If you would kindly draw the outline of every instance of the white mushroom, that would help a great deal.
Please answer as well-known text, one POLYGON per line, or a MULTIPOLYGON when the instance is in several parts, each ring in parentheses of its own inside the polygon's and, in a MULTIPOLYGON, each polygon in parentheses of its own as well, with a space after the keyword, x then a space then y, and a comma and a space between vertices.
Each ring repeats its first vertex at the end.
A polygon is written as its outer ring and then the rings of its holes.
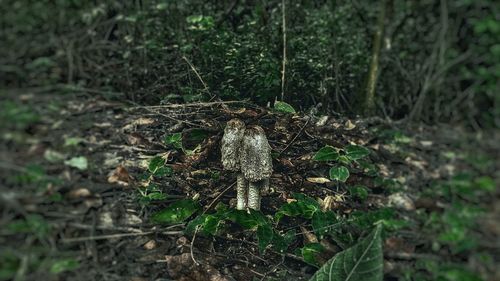
POLYGON ((269 179, 272 173, 272 167, 271 148, 266 137, 264 130, 259 126, 251 126, 245 130, 240 152, 240 164, 241 172, 246 180, 248 180, 248 190, 247 207, 253 209, 258 210, 260 209, 261 191, 268 188, 269 184, 269 179))

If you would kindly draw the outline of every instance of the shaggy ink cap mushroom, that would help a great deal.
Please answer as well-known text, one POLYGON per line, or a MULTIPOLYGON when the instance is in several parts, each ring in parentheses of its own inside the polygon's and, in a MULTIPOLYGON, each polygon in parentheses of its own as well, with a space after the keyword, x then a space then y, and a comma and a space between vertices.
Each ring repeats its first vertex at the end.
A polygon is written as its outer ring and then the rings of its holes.
POLYGON ((245 131, 245 124, 241 120, 237 119, 231 119, 227 124, 224 130, 224 134, 221 143, 222 162, 224 170, 235 171, 240 171, 240 149, 242 141, 245 131))
POLYGON ((246 179, 251 182, 255 182, 267 179, 272 175, 272 164, 271 149, 264 131, 261 126, 251 126, 245 130, 240 152, 240 163, 241 171, 246 179))

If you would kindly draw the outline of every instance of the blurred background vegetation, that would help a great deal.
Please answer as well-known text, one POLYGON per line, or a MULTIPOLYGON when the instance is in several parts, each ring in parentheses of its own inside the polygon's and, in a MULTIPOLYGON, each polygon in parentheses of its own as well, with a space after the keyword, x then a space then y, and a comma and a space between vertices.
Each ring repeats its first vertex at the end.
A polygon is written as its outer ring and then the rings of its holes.
POLYGON ((50 91, 80 91, 112 98, 126 99, 141 104, 200 101, 215 99, 248 99, 263 106, 281 97, 281 74, 283 54, 282 7, 286 6, 286 45, 287 55, 284 100, 299 109, 307 111, 313 109, 326 113, 355 114, 365 112, 398 120, 403 118, 415 121, 461 123, 477 129, 500 127, 500 2, 495 0, 385 0, 381 1, 349 0, 284 1, 280 0, 183 1, 149 0, 126 1, 26 0, 0 0, 0 42, 0 87, 4 90, 27 89, 39 93, 50 91), (194 66, 206 85, 201 82, 190 65, 194 66))

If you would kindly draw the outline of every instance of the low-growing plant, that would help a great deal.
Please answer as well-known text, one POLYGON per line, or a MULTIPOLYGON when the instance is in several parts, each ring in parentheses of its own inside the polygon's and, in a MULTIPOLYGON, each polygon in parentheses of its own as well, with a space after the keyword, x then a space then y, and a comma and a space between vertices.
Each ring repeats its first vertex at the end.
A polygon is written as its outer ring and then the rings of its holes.
MULTIPOLYGON (((313 160, 318 161, 323 161, 328 162, 333 161, 338 163, 335 166, 330 168, 329 175, 330 179, 335 180, 341 182, 346 182, 350 175, 349 169, 345 166, 350 166, 354 164, 354 163, 359 165, 358 161, 366 157, 371 153, 366 147, 355 145, 349 145, 341 149, 330 146, 326 146, 317 151, 313 157, 313 160)), ((365 166, 367 166, 367 162, 365 161, 360 162, 365 166)))

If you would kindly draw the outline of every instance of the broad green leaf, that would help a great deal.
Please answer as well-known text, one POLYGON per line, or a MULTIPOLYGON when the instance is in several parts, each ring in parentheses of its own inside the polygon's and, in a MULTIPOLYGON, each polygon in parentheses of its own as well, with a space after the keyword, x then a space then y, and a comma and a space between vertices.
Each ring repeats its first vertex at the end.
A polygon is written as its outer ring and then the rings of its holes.
POLYGON ((175 133, 171 135, 166 136, 164 139, 165 144, 170 145, 177 149, 182 149, 182 133, 178 132, 180 133, 175 133))
POLYGON ((344 166, 340 166, 338 167, 332 167, 329 172, 329 175, 332 180, 337 180, 343 182, 345 182, 349 177, 349 170, 344 166))
POLYGON ((226 218, 238 224, 246 229, 254 229, 261 225, 270 224, 269 220, 259 211, 251 210, 249 214, 247 211, 241 210, 232 210, 226 214, 226 218))
POLYGON ((355 160, 363 158, 369 155, 370 153, 370 151, 366 148, 362 146, 352 145, 347 145, 349 146, 345 147, 346 154, 350 159, 355 160))
POLYGON ((189 217, 197 211, 200 207, 198 203, 190 199, 184 199, 173 203, 166 208, 160 211, 153 214, 151 220, 155 223, 167 224, 172 223, 178 223, 183 221, 189 217))
POLYGON ((274 109, 280 112, 287 113, 296 113, 295 109, 289 104, 281 101, 276 101, 274 105, 274 109))
POLYGON ((337 254, 320 268, 309 281, 356 281, 360 280, 367 281, 383 281, 383 257, 381 236, 382 226, 378 224, 371 233, 352 247, 345 250, 337 254))
POLYGON ((346 165, 350 165, 352 161, 353 160, 346 155, 340 155, 337 160, 340 163, 346 165))
POLYGON ((64 161, 65 165, 76 168, 80 170, 86 170, 88 167, 88 162, 86 157, 82 156, 78 157, 74 157, 66 161, 64 161))
POLYGON ((264 251, 268 245, 272 242, 273 238, 273 230, 270 223, 267 224, 259 225, 257 229, 257 235, 259 252, 263 255, 264 251))
POLYGON ((316 256, 326 249, 319 243, 309 243, 299 250, 301 254, 304 259, 304 261, 314 266, 318 267, 320 266, 316 259, 316 256))
POLYGON ((188 223, 188 224, 185 231, 187 234, 193 234, 198 226, 199 226, 199 230, 204 232, 206 234, 215 235, 217 232, 219 224, 223 221, 223 219, 214 215, 208 214, 204 214, 197 217, 188 223))
POLYGON ((331 146, 326 146, 322 148, 314 155, 313 160, 318 161, 333 161, 338 159, 339 155, 339 154, 335 148, 331 146))
POLYGON ((326 234, 334 227, 338 224, 338 221, 335 214, 331 211, 321 212, 319 211, 314 213, 312 219, 312 223, 313 229, 317 235, 321 238, 326 234))
POLYGON ((283 235, 277 234, 279 233, 274 233, 272 242, 273 246, 276 251, 281 253, 285 252, 288 248, 294 241, 296 237, 296 233, 294 230, 290 230, 283 235))
POLYGON ((349 192, 352 197, 360 200, 363 201, 368 197, 368 190, 365 186, 361 185, 358 185, 354 186, 348 188, 349 192))
POLYGON ((164 166, 165 162, 165 159, 162 157, 160 156, 156 156, 150 160, 148 167, 149 172, 150 172, 154 174, 158 171, 157 170, 164 166))
POLYGON ((80 265, 78 261, 74 259, 70 258, 69 259, 65 259, 59 260, 53 263, 50 269, 50 272, 56 274, 61 273, 67 271, 71 271, 77 269, 80 265))

